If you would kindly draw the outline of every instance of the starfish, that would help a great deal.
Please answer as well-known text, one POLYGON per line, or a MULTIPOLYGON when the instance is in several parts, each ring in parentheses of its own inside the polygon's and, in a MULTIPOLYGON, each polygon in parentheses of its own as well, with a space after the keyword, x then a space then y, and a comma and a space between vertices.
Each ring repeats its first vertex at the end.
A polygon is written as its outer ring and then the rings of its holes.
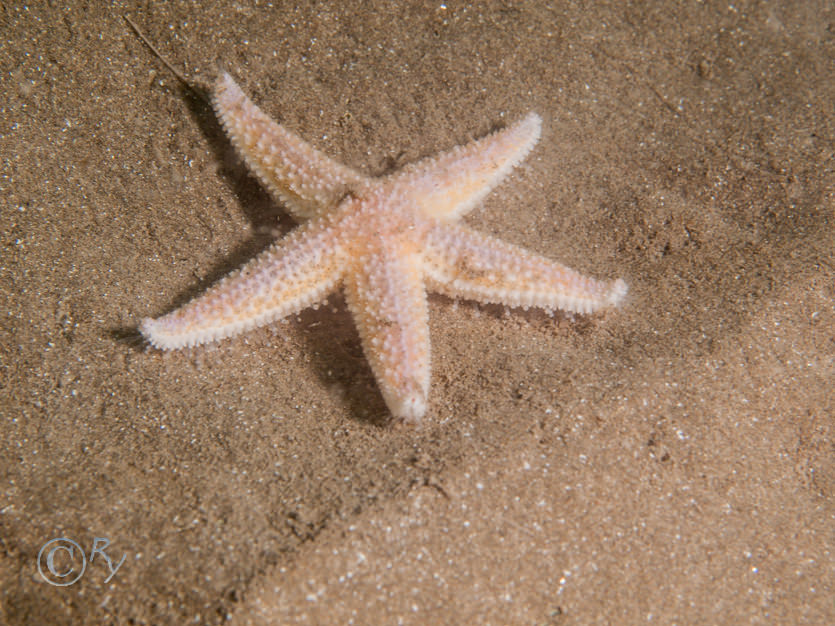
POLYGON ((532 148, 540 136, 541 118, 534 112, 509 127, 432 158, 427 158, 381 178, 371 178, 332 160, 271 119, 249 99, 226 72, 217 79, 213 89, 213 106, 233 145, 256 176, 301 225, 289 235, 185 305, 157 319, 143 319, 139 331, 155 347, 166 350, 192 346, 229 337, 317 305, 340 285, 382 395, 394 418, 418 423, 426 412, 430 377, 430 346, 426 289, 450 296, 517 307, 535 307, 587 313, 620 303, 627 291, 624 281, 599 282, 553 261, 469 228, 459 222, 532 148))

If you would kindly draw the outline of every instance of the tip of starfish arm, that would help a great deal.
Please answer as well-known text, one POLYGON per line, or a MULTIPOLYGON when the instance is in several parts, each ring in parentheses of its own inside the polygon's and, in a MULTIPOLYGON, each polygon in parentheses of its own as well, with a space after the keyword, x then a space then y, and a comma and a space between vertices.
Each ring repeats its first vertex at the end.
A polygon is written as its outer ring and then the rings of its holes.
POLYGON ((385 398, 392 414, 396 419, 413 426, 419 425, 427 410, 427 405, 426 396, 415 392, 407 395, 395 398, 385 398))
POLYGON ((159 332, 159 327, 156 320, 152 318, 144 318, 141 322, 138 328, 142 336, 154 347, 160 349, 170 349, 174 347, 169 345, 168 338, 163 334, 159 332))
POLYGON ((606 299, 609 306, 617 306, 625 297, 628 292, 628 285, 621 279, 617 279, 612 284, 606 299))
POLYGON ((227 71, 224 70, 219 72, 215 80, 216 86, 225 87, 232 86, 236 85, 233 78, 231 76, 227 71))
POLYGON ((512 127, 512 131, 518 137, 521 142, 520 148, 515 158, 510 162, 510 166, 514 167, 525 158, 530 151, 540 138, 542 125, 542 119, 536 112, 531 112, 519 121, 512 127))
POLYGON ((529 128, 538 139, 541 132, 542 120, 541 116, 535 112, 531 112, 522 119, 523 120, 519 123, 526 128, 529 128))
POLYGON ((155 348, 163 350, 172 350, 195 345, 202 342, 180 334, 173 334, 166 332, 164 323, 159 319, 146 318, 141 321, 139 326, 139 330, 143 337, 155 348))

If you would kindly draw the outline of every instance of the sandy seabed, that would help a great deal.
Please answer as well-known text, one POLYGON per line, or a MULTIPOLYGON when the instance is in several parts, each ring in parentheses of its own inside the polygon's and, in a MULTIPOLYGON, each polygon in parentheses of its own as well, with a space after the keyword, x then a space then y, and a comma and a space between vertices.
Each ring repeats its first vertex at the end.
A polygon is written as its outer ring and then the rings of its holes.
POLYGON ((0 314, 0 617, 2 623, 17 624, 687 624, 835 624, 835 416, 835 79, 835 6, 830 2, 544 3, 271 3, 251 2, 190 3, 3 3, 0 7, 0 191, 0 314), (419 430, 390 423, 341 296, 316 311, 200 349, 163 353, 146 347, 136 332, 137 321, 182 304, 294 226, 244 169, 205 103, 183 88, 128 27, 123 16, 132 18, 168 59, 198 84, 227 69, 263 109, 337 160, 376 175, 485 134, 534 110, 546 120, 542 140, 525 162, 466 219, 469 224, 601 278, 623 277, 631 287, 626 305, 602 315, 570 318, 430 298, 433 369, 429 414, 419 430), (73 585, 54 586, 39 573, 39 551, 53 538, 72 539, 79 547, 56 552, 55 571, 84 573, 73 585))

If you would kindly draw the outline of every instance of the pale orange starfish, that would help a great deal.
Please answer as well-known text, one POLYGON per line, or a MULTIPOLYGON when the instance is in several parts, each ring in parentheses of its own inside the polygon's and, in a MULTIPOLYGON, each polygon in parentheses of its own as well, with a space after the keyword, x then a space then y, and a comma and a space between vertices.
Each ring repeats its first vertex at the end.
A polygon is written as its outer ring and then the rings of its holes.
POLYGON ((340 284, 384 399, 394 417, 417 423, 426 413, 430 374, 430 350, 426 289, 486 303, 586 312, 617 304, 627 292, 624 281, 600 282, 581 275, 557 263, 457 223, 529 152, 540 136, 541 119, 534 112, 508 128, 442 154, 408 166, 391 175, 374 180, 332 160, 261 112, 226 73, 214 85, 213 105, 232 142, 259 179, 302 225, 288 236, 184 306, 160 318, 142 320, 140 331, 157 348, 174 349, 222 339, 287 316, 321 301, 340 284))

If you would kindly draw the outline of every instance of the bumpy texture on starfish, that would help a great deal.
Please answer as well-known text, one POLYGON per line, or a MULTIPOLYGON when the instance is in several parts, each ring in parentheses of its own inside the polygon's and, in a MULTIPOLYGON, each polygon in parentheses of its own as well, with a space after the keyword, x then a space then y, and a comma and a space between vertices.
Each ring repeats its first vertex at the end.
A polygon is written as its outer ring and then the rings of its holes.
POLYGON ((252 103, 228 74, 223 74, 214 85, 213 105, 235 148, 269 191, 303 224, 288 236, 184 306, 160 318, 142 320, 140 330, 150 343, 160 349, 176 349, 221 339, 282 318, 321 301, 341 283, 363 345, 385 401, 395 418, 418 422, 426 413, 430 374, 430 351, 426 289, 482 302, 587 313, 619 303, 627 291, 624 281, 601 282, 585 277, 553 261, 455 223, 470 210, 529 152, 540 136, 541 119, 534 112, 510 127, 433 158, 428 158, 383 178, 372 179, 332 160, 271 119, 252 103))

